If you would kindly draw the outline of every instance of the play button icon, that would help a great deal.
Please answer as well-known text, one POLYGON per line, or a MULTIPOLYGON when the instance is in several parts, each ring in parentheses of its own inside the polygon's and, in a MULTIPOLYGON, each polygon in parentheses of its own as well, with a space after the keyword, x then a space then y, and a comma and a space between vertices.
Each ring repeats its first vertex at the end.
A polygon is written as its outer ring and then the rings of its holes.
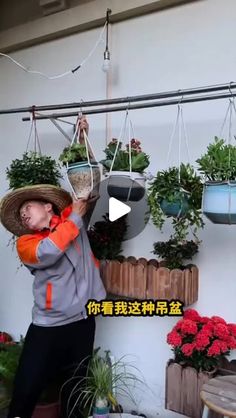
MULTIPOLYGON (((119 189, 116 196, 110 196, 110 188, 111 184, 109 179, 105 179, 99 183, 99 193, 100 197, 97 202, 91 218, 90 219, 90 226, 92 227, 95 223, 104 221, 104 215, 107 215, 109 222, 114 223, 126 215, 127 231, 124 238, 124 242, 130 240, 139 235, 145 229, 146 225, 145 219, 149 220, 149 210, 146 193, 142 198, 136 201, 126 200, 122 199, 122 194, 119 189)), ((125 177, 121 185, 127 188, 127 180, 125 177)), ((140 187, 140 185, 133 183, 133 187, 140 187)), ((98 192, 94 189, 93 196, 98 192)), ((128 183, 128 188, 131 186, 128 183)))
POLYGON ((112 223, 113 222, 125 215, 129 213, 131 210, 130 206, 127 205, 117 199, 112 197, 112 198, 109 199, 109 219, 112 223))

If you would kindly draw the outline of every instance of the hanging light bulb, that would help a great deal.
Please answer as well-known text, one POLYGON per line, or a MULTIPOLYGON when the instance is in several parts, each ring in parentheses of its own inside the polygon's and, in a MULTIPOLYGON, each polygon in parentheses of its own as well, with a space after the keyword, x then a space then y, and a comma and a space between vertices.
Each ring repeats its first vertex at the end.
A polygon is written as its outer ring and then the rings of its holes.
POLYGON ((102 67, 103 71, 107 73, 109 71, 110 67, 110 54, 109 50, 105 50, 104 54, 104 58, 103 65, 102 67))
POLYGON ((111 9, 107 9, 106 16, 106 47, 104 53, 104 59, 102 68, 104 72, 108 72, 110 68, 110 53, 108 45, 109 43, 108 37, 109 35, 109 17, 111 13, 111 9))

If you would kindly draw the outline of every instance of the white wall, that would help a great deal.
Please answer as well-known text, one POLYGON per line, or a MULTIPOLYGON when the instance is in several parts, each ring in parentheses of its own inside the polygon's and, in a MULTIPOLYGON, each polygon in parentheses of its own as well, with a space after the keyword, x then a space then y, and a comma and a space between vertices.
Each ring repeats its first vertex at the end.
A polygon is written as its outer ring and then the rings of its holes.
MULTIPOLYGON (((227 6, 220 0, 203 0, 192 4, 116 24, 112 29, 112 58, 113 66, 112 95, 116 97, 228 82, 234 80, 236 63, 235 48, 236 27, 235 22, 236 5, 234 0, 227 0, 227 6)), ((136 363, 144 375, 152 391, 139 395, 137 400, 141 411, 155 414, 163 408, 165 364, 171 353, 165 341, 167 333, 177 321, 173 318, 98 318, 96 344, 112 351, 116 357, 125 354, 135 354, 136 363)), ((34 105, 104 98, 106 81, 101 68, 104 46, 100 46, 92 58, 82 70, 73 76, 55 81, 48 81, 39 77, 25 74, 8 61, 0 59, 0 108, 34 105)), ((236 284, 235 276, 236 264, 235 252, 236 244, 235 226, 214 225, 207 221, 201 236, 203 241, 196 262, 200 271, 200 286, 199 299, 195 306, 203 315, 222 315, 228 322, 236 322, 235 306, 236 284)), ((25 333, 30 320, 32 278, 23 267, 16 273, 17 265, 15 254, 7 245, 10 235, 0 228, 0 272, 0 328, 12 333, 15 338, 25 333)), ((100 30, 94 30, 15 53, 14 57, 30 67, 52 74, 61 72, 77 64, 85 57, 98 36, 100 30)), ((131 115, 137 137, 142 139, 143 147, 151 156, 151 171, 165 168, 169 140, 176 112, 175 106, 145 110, 133 111, 131 115)), ((227 101, 221 100, 213 102, 184 105, 184 114, 188 132, 191 163, 205 150, 207 145, 219 131, 226 111, 227 101)), ((4 194, 8 187, 5 178, 5 169, 12 159, 18 157, 25 150, 29 128, 28 124, 21 122, 21 115, 0 116, 0 136, 1 140, 0 169, 1 178, 0 193, 4 194)), ((125 254, 150 258, 153 244, 156 240, 168 237, 169 229, 162 235, 150 224, 141 235, 125 244, 125 254)), ((57 157, 65 142, 63 138, 48 121, 41 121, 38 126, 43 150, 57 157)), ((100 159, 105 142, 105 115, 97 115, 89 118, 91 129, 90 137, 100 159)), ((110 115, 110 123, 113 136, 117 135, 124 116, 118 113, 110 115)), ((171 163, 176 164, 177 140, 172 150, 171 163)), ((186 162, 186 152, 182 158, 186 162)))

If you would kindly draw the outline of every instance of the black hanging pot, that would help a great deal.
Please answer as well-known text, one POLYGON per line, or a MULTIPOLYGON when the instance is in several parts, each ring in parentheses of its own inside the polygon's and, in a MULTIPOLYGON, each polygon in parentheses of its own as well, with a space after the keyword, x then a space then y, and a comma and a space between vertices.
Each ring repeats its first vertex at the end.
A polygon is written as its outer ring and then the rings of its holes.
POLYGON ((109 196, 117 199, 123 201, 140 201, 144 197, 145 193, 145 186, 146 178, 142 173, 125 171, 112 171, 108 176, 109 179, 107 189, 109 196))

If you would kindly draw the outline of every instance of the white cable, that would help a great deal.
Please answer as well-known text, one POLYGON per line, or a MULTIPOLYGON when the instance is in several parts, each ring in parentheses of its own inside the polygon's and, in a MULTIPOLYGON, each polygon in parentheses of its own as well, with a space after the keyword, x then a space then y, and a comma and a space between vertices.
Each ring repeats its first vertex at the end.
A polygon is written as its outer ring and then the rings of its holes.
POLYGON ((34 70, 30 70, 10 56, 6 54, 0 52, 0 56, 2 56, 9 59, 10 60, 24 71, 31 74, 35 74, 40 75, 45 78, 49 80, 52 80, 61 78, 70 74, 73 74, 83 66, 92 55, 95 51, 97 47, 102 40, 102 37, 106 27, 107 23, 108 22, 106 22, 102 30, 98 39, 88 55, 81 63, 81 64, 72 69, 60 74, 53 76, 49 76, 46 74, 42 72, 34 70))

